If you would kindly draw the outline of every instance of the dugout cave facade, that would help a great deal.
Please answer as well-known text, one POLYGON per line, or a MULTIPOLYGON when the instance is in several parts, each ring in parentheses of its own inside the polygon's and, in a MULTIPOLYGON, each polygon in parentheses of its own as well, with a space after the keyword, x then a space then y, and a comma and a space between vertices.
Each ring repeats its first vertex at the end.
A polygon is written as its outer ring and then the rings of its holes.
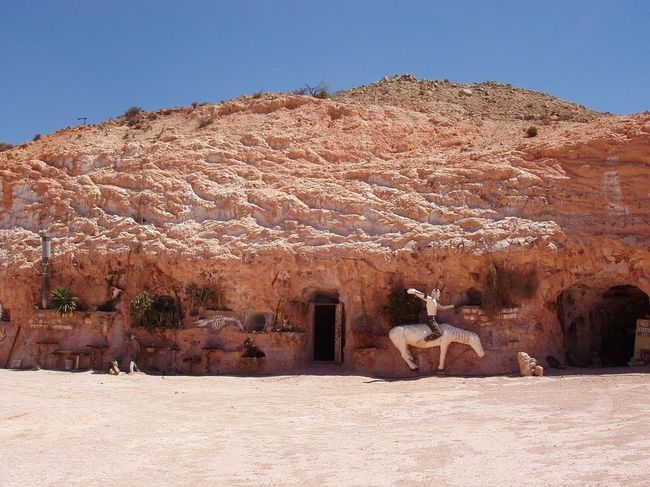
MULTIPOLYGON (((551 355, 564 364, 590 366, 623 366, 632 357, 634 320, 648 316, 648 281, 635 265, 616 266, 584 257, 585 253, 572 255, 570 267, 556 250, 531 248, 500 254, 478 255, 455 252, 442 253, 430 248, 402 250, 387 255, 370 253, 326 258, 311 253, 284 255, 261 251, 245 260, 209 260, 196 263, 162 254, 154 256, 142 250, 108 258, 79 253, 71 255, 56 252, 57 238, 53 240, 51 288, 65 284, 81 301, 80 310, 62 316, 55 310, 39 310, 40 285, 38 267, 9 274, 0 287, 2 308, 0 366, 22 368, 39 367, 59 369, 90 368, 105 371, 114 358, 124 367, 131 333, 141 345, 140 368, 151 373, 213 374, 218 373, 284 373, 315 365, 385 376, 403 376, 411 373, 387 337, 391 325, 389 296, 396 289, 412 287, 428 291, 436 285, 444 286, 440 302, 456 304, 456 309, 439 313, 439 320, 478 333, 487 355, 481 360, 467 346, 451 345, 445 370, 453 374, 486 374, 516 371, 516 352, 522 350, 541 359, 551 355), (179 327, 154 329, 134 325, 128 306, 143 289, 169 306, 179 306, 179 327), (205 285, 218 283, 221 296, 220 309, 194 306, 185 291, 190 284, 205 285), (122 290, 111 311, 99 311, 116 289, 122 290), (264 356, 250 356, 247 340, 264 356)), ((439 348, 413 351, 422 373, 433 373, 438 364, 439 348)))

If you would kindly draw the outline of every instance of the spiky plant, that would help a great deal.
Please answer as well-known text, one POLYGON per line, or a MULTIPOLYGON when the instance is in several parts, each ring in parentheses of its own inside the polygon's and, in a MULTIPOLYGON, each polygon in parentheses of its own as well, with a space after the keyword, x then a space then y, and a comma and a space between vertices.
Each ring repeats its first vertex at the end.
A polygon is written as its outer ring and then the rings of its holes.
POLYGON ((258 348, 251 337, 246 337, 243 343, 244 354, 243 352, 242 357, 247 358, 258 358, 265 357, 265 353, 258 348))
POLYGON ((79 298, 73 295, 70 289, 63 287, 58 287, 50 294, 50 302, 52 307, 58 310, 61 315, 71 312, 76 310, 79 302, 79 298))
POLYGON ((145 326, 153 311, 153 300, 147 291, 143 291, 134 298, 129 307, 129 311, 132 319, 135 326, 145 326))

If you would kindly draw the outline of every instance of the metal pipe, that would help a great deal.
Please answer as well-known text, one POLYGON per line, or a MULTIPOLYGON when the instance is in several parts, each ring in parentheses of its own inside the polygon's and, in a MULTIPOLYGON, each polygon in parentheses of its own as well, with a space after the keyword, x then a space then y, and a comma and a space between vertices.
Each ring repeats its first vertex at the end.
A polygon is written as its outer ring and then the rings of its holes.
POLYGON ((42 292, 41 293, 41 309, 47 309, 48 305, 49 291, 49 277, 50 273, 49 264, 49 260, 51 256, 51 239, 45 229, 39 232, 42 243, 42 258, 41 281, 42 292))

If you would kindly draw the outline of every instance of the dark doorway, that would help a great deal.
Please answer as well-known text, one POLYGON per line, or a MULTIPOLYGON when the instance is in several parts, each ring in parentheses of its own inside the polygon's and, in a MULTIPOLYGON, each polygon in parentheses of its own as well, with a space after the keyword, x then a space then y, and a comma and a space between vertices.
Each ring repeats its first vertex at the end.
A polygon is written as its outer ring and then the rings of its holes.
POLYGON ((625 366, 632 357, 634 348, 637 319, 645 317, 650 310, 648 302, 648 296, 638 288, 630 285, 613 286, 603 294, 601 300, 593 310, 590 317, 593 327, 597 330, 596 335, 600 335, 598 351, 602 360, 603 365, 610 366, 625 366))
POLYGON ((637 287, 630 285, 617 285, 607 289, 582 286, 575 286, 564 291, 558 298, 558 315, 563 331, 568 363, 572 365, 609 366, 625 366, 633 356, 637 319, 646 317, 650 311, 648 296, 637 287))
POLYGON ((336 304, 329 304, 315 303, 314 308, 314 360, 323 361, 335 361, 335 336, 336 314, 336 304))

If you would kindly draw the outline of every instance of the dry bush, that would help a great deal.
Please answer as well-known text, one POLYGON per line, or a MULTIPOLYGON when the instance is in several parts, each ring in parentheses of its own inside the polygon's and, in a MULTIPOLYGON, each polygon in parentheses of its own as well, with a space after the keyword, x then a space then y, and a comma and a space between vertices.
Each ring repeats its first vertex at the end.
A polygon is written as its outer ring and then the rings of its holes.
POLYGON ((2 152, 10 149, 14 147, 13 145, 8 143, 0 142, 0 152, 2 152))
POLYGON ((299 89, 294 92, 295 94, 304 95, 310 95, 316 98, 323 99, 329 98, 333 95, 328 86, 328 85, 321 81, 318 85, 312 87, 306 83, 303 87, 299 89))
POLYGON ((140 115, 143 111, 141 107, 136 106, 132 106, 124 112, 122 116, 124 117, 128 126, 133 127, 139 124, 140 120, 140 115))
POLYGON ((490 315, 505 307, 518 306, 521 301, 533 298, 537 290, 539 282, 536 268, 527 267, 507 268, 490 263, 483 282, 482 302, 481 303, 483 309, 490 315))
POLYGON ((406 289, 398 287, 393 289, 390 295, 388 304, 385 309, 391 327, 400 325, 418 323, 420 314, 422 307, 421 300, 410 294, 406 293, 406 289))
POLYGON ((538 128, 534 126, 531 126, 526 129, 525 128, 526 136, 530 138, 535 137, 538 135, 538 128))
POLYGON ((200 129, 205 127, 213 123, 214 119, 209 116, 205 116, 207 117, 202 117, 199 121, 197 125, 197 129, 200 129))

